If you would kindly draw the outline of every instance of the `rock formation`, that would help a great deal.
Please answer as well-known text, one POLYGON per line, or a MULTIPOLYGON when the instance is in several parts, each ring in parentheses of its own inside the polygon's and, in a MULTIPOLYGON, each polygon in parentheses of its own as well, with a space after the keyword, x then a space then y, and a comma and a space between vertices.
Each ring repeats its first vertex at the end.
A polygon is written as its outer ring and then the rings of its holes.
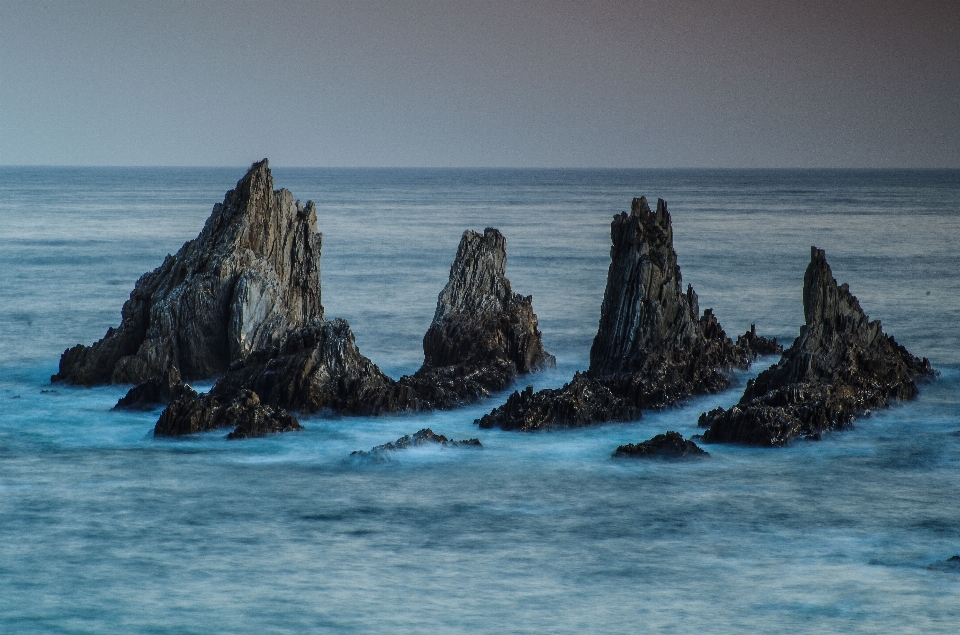
POLYGON ((543 349, 531 298, 513 293, 505 274, 505 240, 498 230, 488 228, 482 236, 470 230, 464 233, 446 286, 439 295, 436 313, 424 339, 425 363, 416 373, 396 381, 384 374, 374 363, 360 353, 347 321, 340 319, 329 321, 316 319, 287 336, 280 345, 265 347, 234 362, 210 392, 218 400, 232 400, 241 390, 252 390, 270 406, 303 412, 316 412, 326 409, 349 415, 377 415, 390 412, 449 409, 470 403, 507 387, 518 373, 528 373, 555 364, 555 359, 543 349))
POLYGON ((233 426, 235 430, 226 436, 230 439, 260 437, 272 433, 299 430, 303 429, 297 419, 284 410, 262 405, 257 394, 249 390, 241 390, 230 400, 221 400, 209 394, 187 394, 171 402, 163 412, 155 427, 154 436, 178 436, 233 426))
POLYGON ((633 199, 631 213, 615 216, 611 226, 611 258, 598 331, 590 351, 590 367, 585 375, 557 390, 515 392, 506 404, 477 421, 484 427, 524 430, 581 425, 639 417, 639 409, 660 408, 674 404, 695 394, 716 392, 730 386, 732 368, 747 368, 756 354, 747 345, 735 345, 725 333, 709 308, 700 314, 697 295, 689 284, 683 292, 681 275, 673 245, 673 230, 666 203, 661 199, 653 213, 644 198, 633 199))
POLYGON ((400 450, 425 446, 437 446, 445 448, 455 448, 459 447, 474 448, 482 448, 481 442, 476 438, 458 441, 453 440, 441 435, 437 435, 430 429, 421 429, 413 435, 406 435, 395 442, 376 446, 369 451, 355 451, 350 454, 351 458, 366 460, 377 463, 381 463, 391 460, 390 454, 400 450))
POLYGON ((320 264, 321 237, 317 230, 316 208, 311 201, 304 207, 286 190, 274 191, 272 176, 266 159, 254 165, 211 213, 198 237, 184 244, 174 257, 168 255, 159 268, 140 277, 123 309, 120 327, 109 329, 104 338, 90 346, 78 345, 64 352, 58 373, 51 380, 84 385, 107 383, 139 383, 161 377, 172 366, 186 379, 208 378, 224 372, 231 363, 260 348, 278 344, 286 334, 315 318, 322 318, 320 264))
POLYGON ((778 363, 749 382, 739 403, 728 410, 720 408, 700 416, 700 425, 709 428, 704 435, 705 442, 732 442, 782 447, 793 438, 818 438, 821 432, 847 427, 861 412, 887 406, 891 399, 909 400, 917 393, 916 378, 933 374, 928 360, 914 357, 891 337, 884 334, 879 321, 869 321, 847 284, 838 285, 825 258, 824 251, 811 247, 811 259, 804 276, 803 299, 805 322, 797 338, 778 363))
POLYGON ((688 457, 704 457, 709 455, 692 441, 683 439, 681 435, 674 431, 669 431, 637 444, 627 444, 618 447, 612 456, 616 458, 657 458, 680 459, 688 457))
POLYGON ((783 352, 783 347, 778 342, 776 338, 770 339, 757 335, 756 331, 755 324, 751 324, 750 330, 737 338, 737 347, 747 349, 753 352, 755 356, 768 355, 781 355, 783 352))
POLYGON ((176 367, 170 367, 159 377, 153 377, 129 390, 127 394, 116 403, 115 409, 148 410, 162 404, 166 404, 172 401, 185 396, 196 395, 195 391, 188 385, 184 384, 176 367))

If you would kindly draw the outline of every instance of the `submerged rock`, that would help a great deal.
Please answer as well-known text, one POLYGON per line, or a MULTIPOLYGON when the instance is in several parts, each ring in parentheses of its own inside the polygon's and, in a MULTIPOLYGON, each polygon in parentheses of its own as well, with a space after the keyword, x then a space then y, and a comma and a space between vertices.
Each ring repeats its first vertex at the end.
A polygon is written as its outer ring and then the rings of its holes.
POLYGON ((272 433, 301 430, 302 426, 296 418, 284 410, 263 405, 257 394, 249 390, 242 390, 227 401, 208 394, 187 394, 171 402, 160 416, 154 431, 155 436, 178 436, 228 427, 236 428, 226 437, 230 439, 260 437, 272 433))
POLYGON ((697 295, 690 284, 683 292, 681 275, 673 245, 673 229, 666 203, 661 199, 653 213, 644 198, 633 199, 631 213, 615 216, 611 226, 611 257, 598 332, 591 347, 589 371, 557 390, 515 392, 504 405, 477 421, 482 425, 522 430, 572 426, 639 418, 640 409, 659 408, 675 404, 695 394, 717 392, 730 386, 732 368, 747 368, 756 354, 747 344, 736 345, 728 338, 710 309, 700 313, 697 295))
POLYGON ((891 399, 908 400, 917 394, 916 378, 933 374, 929 360, 916 358, 890 336, 883 334, 880 321, 870 321, 846 284, 838 285, 826 260, 824 251, 811 247, 811 259, 804 276, 803 299, 805 322, 798 337, 776 365, 766 370, 749 382, 739 403, 728 410, 720 408, 700 416, 700 425, 709 428, 703 435, 706 442, 731 442, 775 446, 785 445, 793 438, 818 438, 821 432, 848 427, 856 416, 868 410, 888 406, 891 399))
POLYGON ((320 274, 321 235, 317 231, 316 208, 311 201, 304 207, 286 190, 275 191, 267 159, 255 164, 212 212, 199 235, 158 267, 140 278, 123 308, 121 326, 109 329, 104 338, 90 346, 78 345, 63 352, 58 373, 50 379, 83 385, 147 382, 174 366, 187 379, 208 378, 224 372, 230 364, 257 349, 277 344, 291 331, 316 318, 322 318, 320 274))
POLYGON ((669 431, 637 444, 627 444, 618 447, 612 456, 616 458, 636 458, 640 457, 649 458, 664 458, 679 459, 689 457, 704 457, 709 455, 692 441, 686 440, 678 433, 674 431, 669 431))
POLYGON ((938 561, 927 566, 927 569, 933 571, 940 571, 950 573, 960 573, 960 555, 955 555, 943 561, 938 561))
POLYGON ((544 350, 530 298, 513 293, 505 274, 505 240, 498 230, 489 228, 481 235, 471 231, 464 232, 446 287, 440 293, 434 318, 424 339, 425 364, 415 373, 394 381, 359 351, 348 323, 341 319, 327 321, 318 318, 288 335, 280 345, 262 348, 233 363, 213 388, 210 395, 219 399, 230 398, 245 389, 255 391, 265 403, 280 408, 311 413, 327 409, 346 415, 378 415, 391 412, 450 409, 476 401, 508 386, 518 373, 529 373, 555 364, 555 358, 544 350))
POLYGON ((121 398, 115 406, 114 409, 148 410, 160 405, 166 404, 181 397, 197 394, 190 386, 183 383, 176 367, 170 367, 159 377, 152 377, 145 382, 130 389, 125 396, 121 398))
POLYGON ((376 446, 369 451, 353 451, 350 456, 357 459, 370 460, 377 463, 381 463, 390 460, 390 454, 400 450, 425 446, 437 446, 447 448, 465 447, 470 448, 482 448, 481 442, 476 438, 458 441, 453 440, 441 435, 436 434, 430 429, 421 429, 413 435, 406 435, 395 442, 376 446))

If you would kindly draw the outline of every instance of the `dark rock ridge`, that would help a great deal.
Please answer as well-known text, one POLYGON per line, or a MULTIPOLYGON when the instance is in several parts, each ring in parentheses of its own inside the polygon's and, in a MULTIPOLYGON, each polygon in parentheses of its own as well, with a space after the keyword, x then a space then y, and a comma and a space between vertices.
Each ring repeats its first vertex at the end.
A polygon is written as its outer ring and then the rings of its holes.
POLYGON ((451 409, 477 400, 507 387, 518 373, 527 373, 556 364, 554 357, 544 350, 530 298, 513 293, 505 274, 505 240, 498 230, 489 228, 481 235, 471 231, 464 232, 447 284, 439 295, 435 316, 424 339, 425 364, 414 374, 394 381, 359 351, 348 323, 341 319, 328 321, 316 319, 288 335, 280 345, 262 348, 233 363, 210 392, 219 400, 229 400, 246 388, 253 391, 268 405, 303 412, 316 412, 327 409, 349 415, 377 415, 390 412, 451 409))
POLYGON ((884 334, 879 321, 869 321, 847 284, 838 285, 826 260, 824 251, 811 247, 811 259, 804 276, 803 299, 805 322, 798 337, 776 365, 766 370, 749 382, 739 403, 728 410, 720 408, 700 416, 700 426, 708 427, 703 441, 782 446, 795 437, 817 439, 822 432, 849 426, 857 415, 868 410, 888 406, 890 399, 910 400, 917 393, 916 378, 934 374, 928 360, 914 357, 892 337, 884 334))
POLYGON ((590 352, 590 370, 562 388, 534 393, 531 389, 510 396, 508 403, 477 421, 483 427, 525 430, 572 426, 639 418, 639 409, 660 408, 674 404, 695 394, 717 392, 730 386, 732 368, 747 368, 756 354, 747 343, 736 345, 728 338, 710 309, 700 313, 697 295, 689 284, 683 292, 681 275, 673 245, 673 229, 666 203, 661 199, 653 213, 645 198, 633 199, 631 213, 615 216, 611 226, 611 258, 598 331, 590 352))
POLYGON ((155 436, 178 436, 233 426, 235 430, 226 436, 231 439, 259 437, 272 433, 301 430, 302 426, 296 418, 284 410, 263 405, 257 394, 249 390, 241 390, 231 400, 221 400, 209 394, 186 394, 170 403, 160 416, 154 431, 155 436))
POLYGON ((287 189, 275 191, 267 159, 253 165, 220 204, 215 205, 200 234, 154 270, 140 277, 122 309, 122 323, 91 346, 78 345, 63 352, 58 373, 51 380, 86 385, 109 383, 140 383, 161 376, 169 368, 176 367, 185 379, 209 378, 225 371, 231 363, 260 348, 278 344, 286 334, 315 318, 322 318, 320 271, 321 235, 317 233, 316 209, 312 201, 302 206, 287 189))
POLYGON ((709 455, 691 440, 686 440, 678 433, 674 431, 669 431, 664 434, 660 434, 646 441, 636 444, 627 444, 618 447, 612 456, 616 458, 661 458, 680 459, 688 457, 704 457, 709 455))
POLYGON ((395 442, 376 446, 369 451, 353 451, 350 456, 357 459, 370 460, 377 463, 381 463, 390 460, 390 454, 400 450, 425 446, 438 446, 446 448, 456 448, 460 447, 473 448, 483 448, 478 438, 456 441, 435 433, 430 429, 421 429, 413 435, 406 435, 395 442))
POLYGON ((755 324, 751 324, 750 330, 737 338, 737 347, 748 349, 753 352, 755 356, 768 355, 781 355, 783 352, 783 347, 778 342, 776 338, 770 339, 757 335, 756 331, 755 324))
POLYGON ((184 384, 176 367, 170 367, 159 377, 152 377, 145 382, 130 389, 126 395, 120 399, 114 409, 149 410, 161 404, 165 404, 185 396, 196 396, 196 392, 188 385, 184 384))
POLYGON ((927 569, 933 571, 940 571, 950 573, 960 573, 960 555, 955 555, 943 561, 938 561, 927 566, 927 569))

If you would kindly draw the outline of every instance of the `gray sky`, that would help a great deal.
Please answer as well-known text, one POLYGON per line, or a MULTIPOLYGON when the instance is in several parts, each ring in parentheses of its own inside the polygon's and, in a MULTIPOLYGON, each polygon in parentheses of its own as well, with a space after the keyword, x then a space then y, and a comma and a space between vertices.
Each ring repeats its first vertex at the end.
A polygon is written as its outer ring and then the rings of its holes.
POLYGON ((0 2, 0 165, 244 165, 267 155, 275 165, 303 166, 859 167, 960 167, 960 1, 927 2, 595 1, 363 2, 0 2))

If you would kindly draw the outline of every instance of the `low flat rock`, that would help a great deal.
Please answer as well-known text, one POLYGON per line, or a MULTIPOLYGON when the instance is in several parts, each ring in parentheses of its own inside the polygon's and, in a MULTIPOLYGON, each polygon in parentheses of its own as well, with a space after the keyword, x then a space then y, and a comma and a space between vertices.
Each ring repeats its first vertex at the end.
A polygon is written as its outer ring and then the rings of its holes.
POLYGON ((125 396, 120 399, 114 408, 132 410, 149 410, 183 397, 196 396, 196 392, 188 385, 182 382, 179 372, 174 366, 166 370, 161 377, 152 377, 145 382, 130 389, 125 396))
POLYGON ((435 433, 430 429, 421 429, 413 435, 406 435, 394 442, 373 447, 370 451, 355 451, 350 454, 351 458, 371 461, 377 463, 381 463, 391 460, 391 453, 416 447, 433 446, 448 448, 483 448, 478 438, 456 441, 435 433))
POLYGON ((704 457, 709 455, 692 441, 686 440, 678 433, 674 431, 669 431, 664 434, 660 434, 650 439, 637 444, 628 444, 619 446, 613 454, 613 458, 653 458, 676 459, 704 457))
POLYGON ((917 393, 916 379, 934 375, 929 360, 915 357, 882 330, 880 321, 870 321, 846 283, 838 285, 821 249, 811 247, 811 259, 804 276, 803 299, 805 323, 796 339, 778 363, 749 382, 739 403, 727 410, 720 408, 701 415, 699 425, 710 428, 702 435, 707 443, 728 442, 782 447, 794 438, 818 439, 823 432, 847 427, 864 411, 888 407, 890 400, 911 400, 917 393))
POLYGON ((235 429, 226 436, 231 439, 260 437, 273 433, 301 430, 302 426, 296 418, 284 410, 263 405, 257 394, 249 390, 242 390, 229 399, 220 399, 209 394, 183 396, 170 403, 160 416, 154 431, 155 436, 178 436, 231 427, 235 429))

